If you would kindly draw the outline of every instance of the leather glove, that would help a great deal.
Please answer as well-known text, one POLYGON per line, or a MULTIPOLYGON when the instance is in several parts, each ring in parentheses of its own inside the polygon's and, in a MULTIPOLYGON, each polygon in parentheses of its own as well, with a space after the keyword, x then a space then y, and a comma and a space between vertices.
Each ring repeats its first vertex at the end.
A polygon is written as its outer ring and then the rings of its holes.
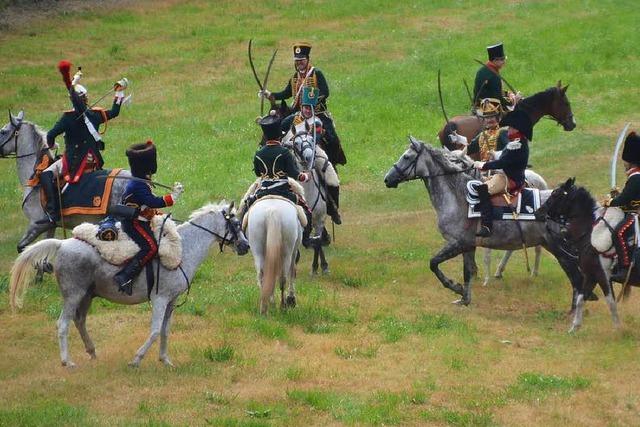
POLYGON ((184 191, 184 187, 181 183, 177 182, 175 182, 172 188, 171 195, 174 202, 178 200, 178 199, 184 191))
POLYGON ((613 198, 617 197, 620 193, 619 189, 616 187, 612 189, 609 194, 610 194, 610 197, 613 198))
POLYGON ((258 91, 258 98, 270 98, 272 94, 271 93, 269 90, 265 89, 263 90, 258 91))
POLYGON ((74 86, 79 83, 79 82, 81 79, 83 74, 81 70, 78 70, 74 75, 72 80, 71 85, 74 86))
POLYGON ((123 78, 114 83, 114 90, 118 91, 127 89, 128 87, 129 82, 128 79, 123 77, 123 78))
POLYGON ((474 161, 473 166, 474 168, 479 169, 481 170, 483 167, 485 163, 486 162, 478 161, 474 161))
POLYGON ((448 135, 450 136, 449 137, 450 141, 454 143, 460 144, 465 146, 468 145, 468 141, 466 137, 462 135, 458 135, 456 131, 455 131, 448 135))

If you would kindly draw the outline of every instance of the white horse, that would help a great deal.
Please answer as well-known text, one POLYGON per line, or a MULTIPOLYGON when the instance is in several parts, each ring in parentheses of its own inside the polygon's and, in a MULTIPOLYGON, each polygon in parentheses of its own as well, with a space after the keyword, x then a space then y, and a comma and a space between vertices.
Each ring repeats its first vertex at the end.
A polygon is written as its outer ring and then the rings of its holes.
POLYGON ((182 243, 182 263, 178 269, 168 270, 160 265, 158 280, 149 297, 144 272, 135 280, 133 295, 129 296, 120 292, 112 279, 122 266, 113 265, 104 260, 93 246, 74 238, 64 240, 46 239, 27 247, 16 260, 11 271, 10 288, 10 303, 13 308, 22 306, 23 295, 34 274, 34 266, 45 263, 51 263, 63 298, 63 310, 57 322, 61 361, 63 366, 71 367, 76 366, 69 356, 68 345, 69 323, 73 320, 83 341, 86 351, 92 359, 96 357, 95 347, 86 329, 86 317, 94 297, 100 297, 116 303, 131 305, 150 301, 152 305, 151 333, 146 341, 138 350, 130 365, 137 367, 152 344, 160 335, 160 361, 167 365, 173 366, 168 355, 168 339, 170 323, 177 298, 188 289, 198 267, 205 259, 211 246, 217 241, 223 243, 234 243, 238 255, 248 253, 248 243, 232 211, 233 205, 206 205, 193 213, 188 221, 177 227, 182 243))
POLYGON ((296 303, 294 279, 296 274, 296 257, 302 238, 302 227, 299 221, 295 205, 288 201, 275 198, 262 198, 255 202, 248 211, 247 235, 253 256, 256 269, 258 285, 261 291, 260 300, 260 314, 266 314, 269 304, 272 300, 276 281, 280 282, 281 300, 281 308, 294 307, 296 303), (284 295, 284 290, 287 283, 289 287, 286 301, 284 295))

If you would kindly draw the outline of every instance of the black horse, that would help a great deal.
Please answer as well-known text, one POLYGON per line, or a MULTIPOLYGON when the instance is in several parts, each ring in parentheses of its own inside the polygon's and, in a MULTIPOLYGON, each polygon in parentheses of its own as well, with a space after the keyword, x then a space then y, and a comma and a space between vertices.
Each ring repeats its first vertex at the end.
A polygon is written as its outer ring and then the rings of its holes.
MULTIPOLYGON (((543 205, 535 213, 537 220, 545 220, 547 228, 555 243, 571 256, 577 258, 583 277, 582 283, 578 290, 578 294, 574 319, 570 332, 577 330, 582 325, 582 315, 585 297, 591 295, 597 282, 604 294, 615 326, 619 326, 619 320, 613 291, 609 277, 610 272, 605 269, 601 260, 601 256, 592 245, 591 240, 594 221, 604 221, 604 216, 593 198, 586 189, 575 185, 575 178, 571 178, 554 190, 543 205), (594 219, 594 214, 599 216, 594 219)), ((636 274, 636 279, 640 284, 640 276, 636 274)))

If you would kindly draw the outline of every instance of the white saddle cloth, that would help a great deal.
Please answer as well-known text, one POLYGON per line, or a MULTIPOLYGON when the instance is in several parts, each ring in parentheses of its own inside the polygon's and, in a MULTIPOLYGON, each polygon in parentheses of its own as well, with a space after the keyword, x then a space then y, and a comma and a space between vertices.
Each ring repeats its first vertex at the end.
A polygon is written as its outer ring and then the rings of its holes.
MULTIPOLYGON (((73 237, 83 241, 93 246, 97 250, 101 257, 111 264, 116 265, 122 265, 129 259, 135 256, 141 248, 121 229, 119 230, 118 239, 114 241, 104 241, 97 238, 97 234, 98 226, 90 223, 82 223, 74 228, 72 232, 73 237)), ((162 230, 162 237, 160 238, 159 234, 165 215, 157 215, 151 220, 151 225, 156 241, 160 241, 158 253, 161 262, 164 267, 171 270, 175 269, 180 265, 182 257, 182 247, 181 238, 177 230, 177 226, 173 220, 169 219, 166 221, 162 230)))

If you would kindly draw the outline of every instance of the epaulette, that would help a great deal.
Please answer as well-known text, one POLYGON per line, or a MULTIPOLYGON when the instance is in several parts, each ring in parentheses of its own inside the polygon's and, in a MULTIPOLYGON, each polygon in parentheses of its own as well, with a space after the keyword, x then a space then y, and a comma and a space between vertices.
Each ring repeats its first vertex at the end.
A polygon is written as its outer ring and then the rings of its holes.
POLYGON ((515 140, 508 143, 505 148, 509 150, 519 150, 522 146, 522 144, 519 139, 517 140, 515 140))

